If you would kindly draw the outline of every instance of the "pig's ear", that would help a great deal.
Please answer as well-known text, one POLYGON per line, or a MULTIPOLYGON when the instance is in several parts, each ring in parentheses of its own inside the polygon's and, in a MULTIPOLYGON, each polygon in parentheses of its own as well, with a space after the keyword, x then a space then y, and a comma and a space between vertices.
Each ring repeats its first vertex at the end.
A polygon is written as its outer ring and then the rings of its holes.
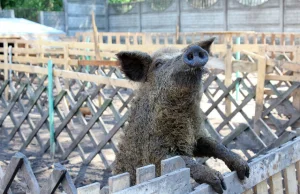
POLYGON ((210 38, 204 41, 199 42, 196 44, 205 50, 209 53, 210 53, 210 48, 215 39, 215 37, 211 37, 213 38, 210 38))
POLYGON ((135 81, 139 81, 141 82, 146 80, 147 74, 149 67, 152 62, 152 58, 147 53, 134 51, 134 52, 129 51, 127 52, 120 52, 116 54, 117 57, 122 70, 124 73, 130 80, 135 81))

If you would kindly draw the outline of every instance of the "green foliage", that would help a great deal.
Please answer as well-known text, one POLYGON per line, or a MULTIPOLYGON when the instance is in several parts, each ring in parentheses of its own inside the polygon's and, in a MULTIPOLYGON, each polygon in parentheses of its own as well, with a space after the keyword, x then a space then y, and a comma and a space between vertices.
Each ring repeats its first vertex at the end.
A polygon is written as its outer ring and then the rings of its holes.
POLYGON ((4 9, 29 9, 41 11, 62 11, 63 7, 63 3, 62 0, 1 0, 1 7, 4 9))
POLYGON ((37 22, 38 20, 38 15, 39 11, 62 11, 63 9, 63 4, 62 0, 0 0, 1 5, 2 9, 13 9, 17 18, 24 18, 37 22))
POLYGON ((132 2, 132 0, 109 0, 109 3, 112 4, 117 4, 128 3, 132 2))
POLYGON ((145 0, 109 0, 109 3, 112 4, 121 4, 132 3, 141 2, 145 0))

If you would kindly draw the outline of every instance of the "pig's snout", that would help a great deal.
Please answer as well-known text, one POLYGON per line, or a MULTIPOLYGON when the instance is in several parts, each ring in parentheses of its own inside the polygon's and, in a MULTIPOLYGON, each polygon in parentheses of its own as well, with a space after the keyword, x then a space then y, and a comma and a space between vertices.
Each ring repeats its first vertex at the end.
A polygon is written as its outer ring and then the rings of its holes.
POLYGON ((205 65, 207 63, 208 59, 208 55, 207 51, 206 51, 199 46, 194 45, 194 46, 189 47, 183 55, 183 60, 185 64, 190 66, 191 67, 201 67, 205 65))

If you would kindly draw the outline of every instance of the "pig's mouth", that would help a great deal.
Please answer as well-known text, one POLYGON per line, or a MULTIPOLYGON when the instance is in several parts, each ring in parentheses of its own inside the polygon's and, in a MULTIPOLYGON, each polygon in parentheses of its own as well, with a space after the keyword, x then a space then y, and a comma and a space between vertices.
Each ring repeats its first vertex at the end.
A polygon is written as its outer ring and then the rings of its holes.
POLYGON ((184 71, 184 72, 194 74, 205 74, 209 72, 208 68, 205 67, 205 66, 202 66, 198 67, 187 67, 184 71))

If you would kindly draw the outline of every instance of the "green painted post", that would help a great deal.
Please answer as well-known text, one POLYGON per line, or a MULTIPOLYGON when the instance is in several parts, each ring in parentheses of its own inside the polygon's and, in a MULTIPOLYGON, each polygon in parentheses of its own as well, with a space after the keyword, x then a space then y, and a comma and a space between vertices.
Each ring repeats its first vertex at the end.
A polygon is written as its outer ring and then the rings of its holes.
POLYGON ((55 139, 54 122, 54 106, 53 101, 54 103, 53 92, 53 64, 51 58, 48 62, 48 93, 49 111, 49 120, 50 138, 50 155, 52 159, 54 159, 55 153, 55 139))
MULTIPOLYGON (((86 67, 86 70, 89 74, 90 72, 90 67, 88 64, 86 67)), ((87 60, 91 60, 90 56, 85 56, 86 61, 87 60)), ((90 42, 90 37, 87 37, 86 40, 86 42, 90 42)), ((87 83, 87 87, 90 88, 91 86, 91 84, 89 83, 87 83)), ((86 50, 89 51, 89 49, 86 50)))
MULTIPOLYGON (((236 89, 236 101, 240 100, 239 99, 238 96, 239 98, 239 83, 237 82, 235 87, 236 89)), ((236 52, 235 56, 236 54, 236 60, 240 60, 240 52, 236 52)), ((240 44, 240 37, 237 37, 236 40, 236 44, 240 44)), ((236 78, 239 78, 239 73, 237 70, 236 74, 236 78)))

